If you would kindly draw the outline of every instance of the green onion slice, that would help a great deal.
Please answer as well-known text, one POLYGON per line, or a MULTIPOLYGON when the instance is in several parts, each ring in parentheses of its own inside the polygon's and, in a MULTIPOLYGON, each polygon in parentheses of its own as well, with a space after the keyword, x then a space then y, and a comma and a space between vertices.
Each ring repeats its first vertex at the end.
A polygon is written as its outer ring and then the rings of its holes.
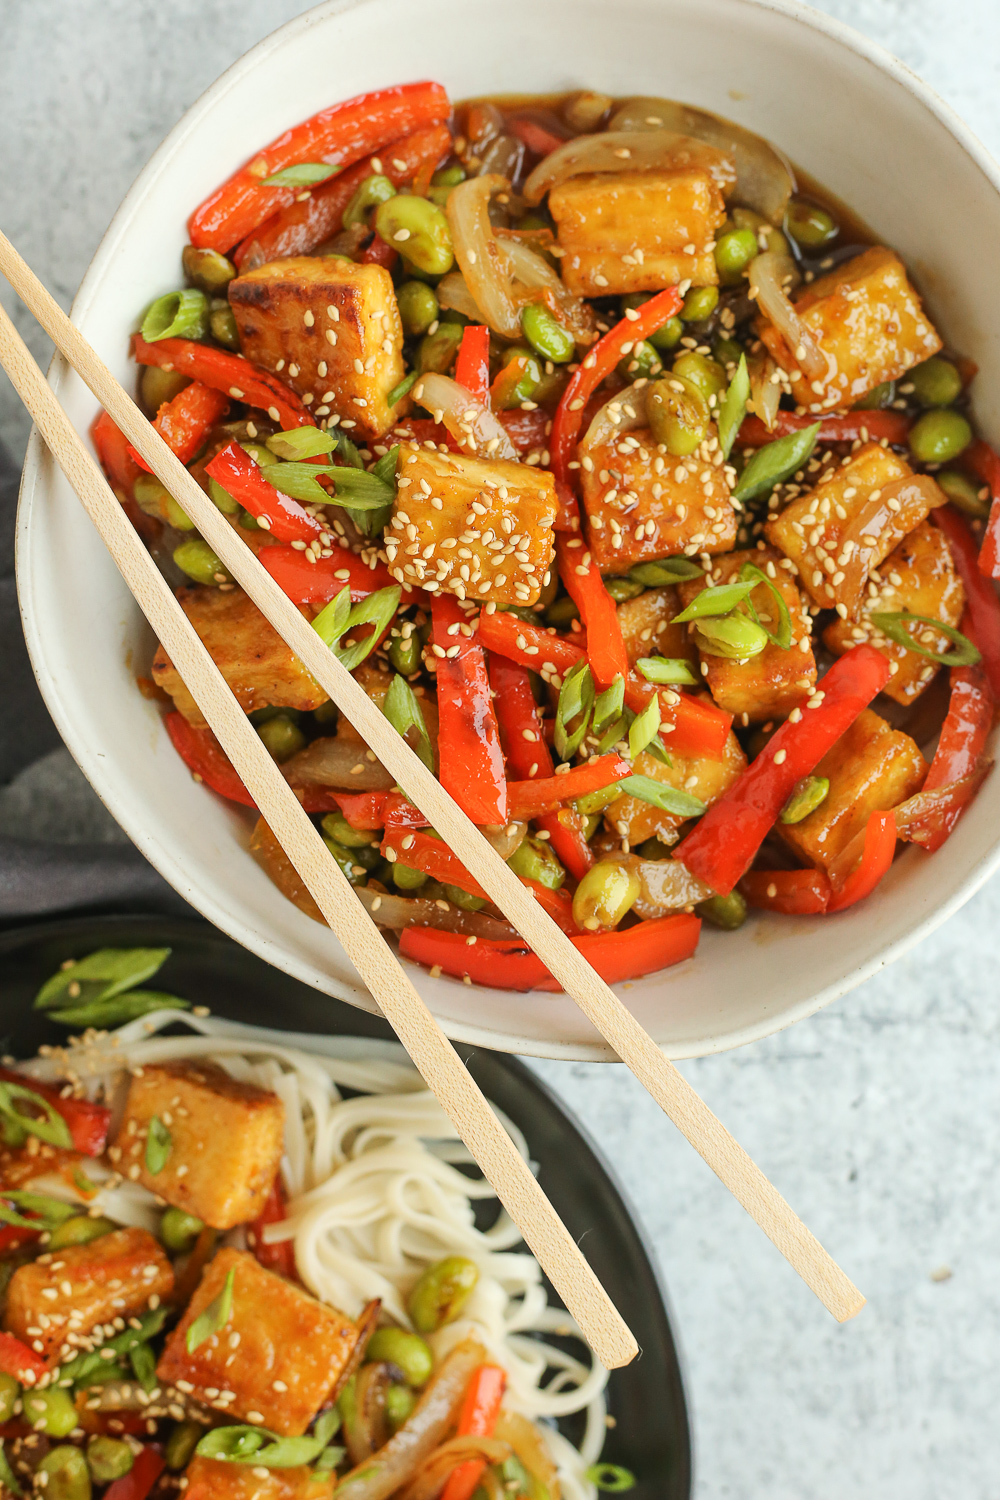
POLYGON ((951 667, 974 665, 982 659, 981 654, 974 644, 957 629, 937 619, 905 611, 872 613, 869 617, 872 623, 886 636, 897 644, 940 665, 951 667), (907 628, 916 623, 927 625, 944 635, 959 648, 955 651, 943 653, 935 652, 917 643, 907 628))
POLYGON ((193 1353, 214 1334, 220 1332, 227 1324, 232 1313, 235 1269, 231 1269, 228 1273, 222 1291, 188 1327, 186 1335, 186 1349, 189 1354, 193 1353))
POLYGON ((647 587, 660 587, 691 580, 703 576, 704 569, 686 557, 670 557, 665 559, 637 564, 630 569, 628 576, 647 587))
POLYGON ((337 440, 337 450, 349 466, 358 469, 364 469, 364 464, 359 449, 345 433, 341 432, 337 440))
POLYGON ((272 435, 264 441, 268 450, 282 460, 304 460, 333 452, 337 447, 337 438, 329 432, 316 427, 304 426, 290 431, 283 431, 272 435))
POLYGON ((91 1383, 91 1377, 102 1372, 111 1361, 101 1357, 104 1351, 122 1357, 130 1355, 132 1349, 156 1336, 162 1329, 172 1311, 167 1305, 138 1316, 139 1328, 128 1329, 102 1345, 100 1349, 82 1354, 58 1369, 53 1379, 53 1384, 63 1387, 74 1385, 80 1386, 91 1383))
POLYGON ((149 1393, 157 1386, 157 1380, 155 1370, 156 1362, 153 1352, 148 1342, 135 1344, 129 1351, 128 1357, 133 1373, 145 1391, 149 1393))
POLYGON ((396 673, 383 704, 382 712, 392 726, 402 737, 407 738, 410 730, 414 730, 417 743, 413 748, 426 767, 433 772, 435 768, 433 748, 419 701, 405 678, 396 673))
POLYGON ((624 778, 615 785, 619 791, 667 812, 686 818, 699 816, 705 812, 706 804, 691 793, 641 774, 634 774, 624 778))
POLYGON ((622 716, 617 719, 605 732, 594 752, 599 755, 609 753, 611 749, 627 736, 631 720, 635 717, 626 709, 622 716))
POLYGON ((749 594, 746 601, 752 620, 763 628, 771 643, 783 650, 790 649, 792 641, 792 627, 790 614, 786 601, 774 582, 759 567, 747 561, 742 567, 740 573, 741 580, 754 582, 755 585, 763 585, 769 590, 774 600, 778 611, 779 625, 777 632, 772 633, 761 621, 749 594))
POLYGON ((342 1424, 342 1418, 339 1408, 335 1405, 320 1414, 313 1426, 313 1437, 324 1446, 338 1433, 342 1424))
POLYGON ((138 989, 109 999, 93 1001, 48 1012, 48 1019, 70 1027, 106 1030, 119 1026, 129 1021, 162 1009, 190 1009, 190 1002, 164 992, 138 989))
POLYGON ((2 1198, 34 1215, 31 1219, 7 1206, 7 1201, 0 1202, 0 1222, 13 1226, 38 1230, 51 1229, 80 1213, 80 1205, 68 1203, 49 1196, 28 1191, 7 1189, 2 1191, 2 1198))
POLYGON ((21 1146, 28 1135, 33 1135, 48 1144, 66 1149, 72 1149, 72 1136, 65 1120, 47 1099, 27 1087, 3 1080, 0 1084, 0 1113, 3 1137, 6 1144, 14 1148, 21 1146), (41 1111, 41 1117, 25 1113, 16 1107, 19 1099, 41 1111))
POLYGON ((756 584, 749 581, 738 581, 707 587, 701 590, 687 607, 673 618, 673 624, 715 616, 727 615, 751 593, 756 584))
POLYGON ((155 1176, 165 1168, 172 1151, 173 1142, 171 1132, 155 1113, 150 1119, 147 1131, 145 1154, 145 1164, 148 1171, 155 1176))
POLYGON ((750 392, 750 383, 745 354, 741 354, 739 363, 720 406, 717 422, 719 444, 724 458, 728 459, 737 434, 745 416, 750 392))
POLYGON ((559 695, 554 732, 554 746, 562 762, 569 761, 579 748, 588 731, 595 700, 595 687, 588 663, 584 660, 577 664, 565 677, 559 695), (576 719, 576 728, 572 730, 568 727, 576 719))
POLYGON ((312 622, 312 627, 324 642, 331 648, 348 671, 352 671, 363 662, 375 647, 397 610, 401 596, 401 586, 394 585, 379 590, 362 600, 352 608, 350 602, 350 587, 346 584, 312 622), (359 641, 340 647, 339 641, 352 630, 365 624, 371 624, 373 628, 370 634, 359 641))
POLYGON ((208 1432, 199 1442, 195 1451, 200 1456, 228 1462, 245 1463, 271 1468, 290 1468, 311 1465, 320 1455, 326 1445, 317 1436, 280 1437, 271 1431, 257 1427, 235 1425, 230 1427, 218 1427, 208 1432))
POLYGON ((320 162, 315 163, 305 162, 288 167, 262 180, 261 186, 280 187, 311 187, 327 180, 341 171, 341 166, 320 162))
POLYGON ((597 1463, 586 1469, 586 1476, 600 1491, 618 1493, 630 1490, 635 1486, 636 1480, 631 1471, 621 1466, 609 1463, 597 1463))
POLYGON ((818 422, 791 433, 759 449, 746 465, 733 493, 733 499, 740 501, 748 501, 772 490, 774 486, 792 475, 806 463, 815 446, 822 423, 818 422))
POLYGON ((209 302, 205 293, 190 287, 169 293, 155 300, 145 313, 141 326, 141 336, 148 344, 170 337, 182 337, 196 339, 203 338, 209 326, 209 302))
POLYGON ((633 759, 644 750, 657 736, 661 722, 661 708, 658 694, 654 693, 645 707, 634 719, 629 729, 629 753, 633 759))
POLYGON ((602 738, 607 730, 621 718, 624 705, 624 691, 625 685, 623 676, 619 675, 606 690, 596 697, 593 708, 592 734, 602 738))
POLYGON ((125 949, 105 948, 93 952, 85 958, 60 969, 39 990, 34 1001, 34 1008, 43 1010, 65 1005, 68 999, 75 1006, 90 1000, 106 1000, 141 983, 156 974, 171 952, 169 948, 141 948, 125 949), (80 987, 68 996, 69 987, 74 984, 80 987))
POLYGON ((408 375, 391 390, 386 398, 388 406, 392 407, 408 394, 420 377, 421 371, 415 370, 408 375))
POLYGON ((674 659, 657 656, 637 659, 636 666, 639 672, 650 682, 660 685, 697 685, 698 680, 685 659, 674 659))

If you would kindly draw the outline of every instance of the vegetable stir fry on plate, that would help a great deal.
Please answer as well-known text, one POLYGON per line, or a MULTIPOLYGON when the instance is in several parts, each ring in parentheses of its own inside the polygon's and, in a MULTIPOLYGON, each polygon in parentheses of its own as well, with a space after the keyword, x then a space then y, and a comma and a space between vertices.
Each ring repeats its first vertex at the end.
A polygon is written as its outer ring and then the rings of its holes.
MULTIPOLYGON (((451 104, 440 85, 417 82, 333 105, 261 150, 190 215, 183 283, 152 302, 133 341, 142 401, 154 425, 287 595, 605 980, 625 981, 692 957, 703 920, 732 931, 754 906, 791 916, 834 914, 869 896, 891 866, 899 840, 940 848, 991 767, 987 746, 1000 680, 1000 457, 973 432, 968 397, 976 366, 944 345, 901 258, 797 177, 780 151, 741 127, 671 100, 598 95, 451 104)), ((509 988, 555 988, 555 982, 196 533, 183 511, 103 414, 93 432, 105 469, 228 683, 373 918, 433 973, 509 988)), ((141 688, 163 702, 172 743, 195 777, 235 805, 254 806, 162 648, 141 688)), ((320 914, 262 819, 250 847, 281 891, 317 920, 320 914)))

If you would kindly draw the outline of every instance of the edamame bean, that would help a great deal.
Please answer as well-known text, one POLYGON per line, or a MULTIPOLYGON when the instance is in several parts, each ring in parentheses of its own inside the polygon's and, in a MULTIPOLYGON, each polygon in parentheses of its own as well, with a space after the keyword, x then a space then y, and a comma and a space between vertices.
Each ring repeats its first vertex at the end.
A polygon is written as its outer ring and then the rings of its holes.
POLYGON ((643 861, 655 861, 670 857, 670 851, 657 837, 653 836, 640 843, 634 851, 643 861))
POLYGON ((717 399, 726 389, 728 384, 725 370, 717 361, 694 351, 690 351, 683 354, 675 360, 672 372, 673 376, 688 383, 701 393, 705 400, 711 405, 713 396, 717 399))
POLYGON ((40 1431, 51 1437, 63 1438, 73 1431, 78 1424, 78 1414, 72 1398, 67 1390, 57 1387, 48 1388, 24 1393, 22 1399, 25 1419, 35 1431, 40 1431))
POLYGON ((895 382, 887 381, 876 386, 861 400, 855 404, 855 410, 877 410, 885 408, 891 404, 895 396, 895 382))
POLYGON ((236 276, 237 272, 233 263, 220 253, 211 249, 202 249, 188 244, 182 254, 182 265, 186 277, 197 288, 210 295, 216 295, 223 291, 236 276))
POLYGON ((209 494, 218 509, 229 515, 235 514, 240 508, 237 502, 222 487, 216 480, 209 478, 209 494))
POLYGON ((179 1422, 172 1430, 167 1439, 164 1448, 164 1457, 167 1468, 174 1471, 183 1470, 190 1461, 198 1443, 207 1430, 205 1426, 193 1420, 179 1422))
POLYGON ((454 885, 444 884, 441 889, 443 898, 462 910, 473 912, 481 910, 486 903, 484 899, 477 897, 454 885))
POLYGON ((674 316, 653 333, 647 335, 647 341, 659 350, 664 351, 674 348, 679 342, 685 331, 683 322, 679 316, 674 316))
POLYGON ((374 220, 376 231, 385 242, 403 253, 407 261, 428 274, 443 275, 452 267, 454 257, 448 222, 440 208, 425 198, 410 194, 398 194, 379 205, 374 220))
POLYGON ((560 889, 565 880, 565 868, 547 843, 527 837, 507 861, 509 868, 520 877, 533 880, 550 889, 560 889))
POLYGON ((355 830, 340 812, 327 814, 322 820, 321 826, 325 834, 347 848, 363 848, 370 847, 378 842, 377 835, 367 830, 355 830))
POLYGON ((837 221, 828 210, 805 198, 795 197, 789 201, 786 216, 786 229, 798 245, 807 250, 817 250, 832 242, 839 235, 840 227, 837 221))
POLYGON ((696 908, 697 913, 713 925, 724 930, 735 930, 741 926, 746 919, 747 911, 746 901, 738 890, 733 890, 728 896, 715 896, 698 904, 696 908))
POLYGON ((564 363, 572 359, 575 351, 575 345, 572 335, 558 323, 542 302, 533 302, 522 308, 521 325, 524 333, 530 344, 545 358, 555 363, 564 363))
POLYGON ((14 1376, 6 1372, 0 1372, 0 1422, 7 1422, 14 1416, 16 1404, 21 1397, 21 1386, 14 1376))
POLYGON ((744 352, 742 345, 736 340, 725 336, 719 336, 713 343, 713 354, 716 361, 727 368, 738 365, 741 357, 744 352))
POLYGON ((410 1292, 407 1305, 410 1316, 417 1330, 422 1333, 431 1333, 458 1316, 478 1282, 479 1272, 477 1265, 465 1256, 450 1256, 431 1266, 424 1272, 410 1292))
POLYGON ((92 1492, 91 1479, 86 1460, 81 1449, 71 1445, 60 1445, 50 1450, 38 1465, 36 1473, 43 1488, 40 1492, 49 1500, 90 1500, 92 1492))
POLYGON ((358 855, 368 852, 354 849, 348 849, 328 837, 323 837, 327 848, 340 867, 351 885, 362 886, 367 883, 368 875, 367 867, 363 865, 358 855))
POLYGON ((390 661, 395 670, 405 677, 411 676, 420 670, 422 659, 423 640, 420 632, 413 626, 404 624, 399 633, 390 636, 387 651, 390 661))
POLYGON ((909 431, 908 442, 911 453, 921 463, 946 463, 957 457, 972 441, 972 430, 966 418, 952 408, 935 408, 923 414, 909 431))
POLYGON ((580 618, 579 609, 569 595, 558 598, 545 610, 544 617, 546 625, 561 629, 567 629, 572 621, 580 618))
POLYGON ((800 822, 821 805, 828 795, 830 783, 828 778, 809 775, 802 778, 793 790, 779 816, 782 823, 788 825, 800 822))
POLYGON ((229 306, 215 309, 210 314, 209 325, 210 331, 213 337, 226 348, 235 351, 240 351, 240 339, 236 319, 229 306))
POLYGON ((672 377, 653 382, 648 389, 647 408, 650 425, 655 442, 663 444, 672 456, 682 457, 693 453, 705 438, 709 422, 709 409, 706 399, 696 387, 685 381, 678 382, 672 377), (679 391, 672 387, 678 383, 684 388, 679 391))
POLYGON ((408 866, 396 860, 392 865, 394 885, 400 890, 413 891, 420 889, 428 878, 426 872, 408 866))
POLYGON ((109 1219, 101 1217, 90 1217, 84 1213, 67 1220, 51 1232, 47 1248, 52 1251, 74 1245, 86 1244, 116 1230, 119 1226, 109 1219))
POLYGON ((133 489, 134 497, 142 512, 162 520, 178 530, 189 531, 194 529, 194 524, 159 480, 154 475, 142 473, 137 477, 133 489))
POLYGON ((421 373, 432 371, 438 373, 446 373, 452 366, 463 335, 463 325, 454 321, 442 319, 435 331, 426 335, 420 343, 417 354, 417 364, 421 373))
POLYGON ((600 860, 581 879, 573 896, 572 911, 577 925, 588 931, 614 928, 630 910, 641 893, 641 883, 637 874, 630 866, 613 860, 600 860))
POLYGON ((269 719, 258 727, 258 734, 274 760, 281 764, 305 746, 305 737, 295 722, 288 715, 280 714, 269 719))
POLYGON ((692 287, 684 297, 684 303, 679 316, 683 322, 703 322, 709 318, 718 304, 719 296, 717 287, 713 285, 699 287, 692 287))
POLYGON ((961 394, 962 380, 957 368, 952 362, 939 356, 935 356, 908 371, 904 383, 913 387, 912 393, 920 404, 927 407, 941 407, 950 405, 961 394))
POLYGON ((104 1435, 99 1435, 92 1438, 88 1444, 86 1458, 87 1465, 94 1482, 101 1484, 109 1483, 129 1473, 133 1466, 134 1460, 131 1448, 126 1442, 104 1435))
POLYGON ((634 346, 631 352, 618 364, 618 372, 625 379, 630 381, 641 378, 647 379, 662 370, 662 363, 657 350, 649 340, 642 340, 634 346))
POLYGON ((390 1431, 394 1433, 402 1426, 411 1414, 416 1404, 417 1398, 414 1392, 407 1386, 393 1383, 388 1386, 385 1395, 385 1409, 390 1431))
POLYGON ((978 519, 983 519, 989 514, 991 507, 991 497, 988 487, 978 485, 965 474, 957 470, 944 470, 936 475, 937 482, 953 504, 964 513, 978 519))
POLYGON ((416 1389, 423 1388, 433 1371, 434 1360, 430 1347, 420 1335, 397 1327, 384 1327, 376 1330, 369 1341, 365 1355, 366 1360, 391 1362, 399 1369, 408 1385, 416 1389))
POLYGON ((343 216, 344 229, 356 224, 366 224, 369 210, 383 204, 396 195, 396 188, 385 175, 373 174, 361 182, 349 202, 343 216))
POLYGON ((504 355, 504 365, 491 390, 491 398, 495 410, 510 410, 520 407, 523 402, 534 398, 542 378, 542 372, 536 354, 525 346, 511 346, 504 355))
POLYGON ((204 540, 197 538, 185 542, 175 549, 172 555, 176 566, 196 582, 207 586, 216 586, 222 583, 231 583, 232 579, 219 558, 204 540))
POLYGON ((424 335, 431 325, 439 316, 440 309, 436 295, 432 288, 423 282, 414 280, 403 282, 396 290, 397 303, 404 330, 407 336, 414 337, 424 335))
POLYGON ((432 185, 436 187, 445 187, 452 188, 466 179, 466 171, 460 164, 455 163, 435 171, 431 179, 432 185))
POLYGON ((171 1205, 164 1212, 161 1218, 159 1228, 159 1236, 166 1248, 177 1253, 183 1253, 190 1250, 205 1224, 200 1218, 171 1205))
POLYGON ((644 586, 638 580, 625 576, 605 579, 605 588, 615 602, 623 602, 636 597, 644 591, 644 586))
POLYGON ((190 383, 190 379, 175 370, 165 370, 155 366, 145 366, 140 381, 140 393, 142 404, 149 413, 155 415, 161 406, 171 400, 190 383))
POLYGON ((732 229, 720 235, 716 243, 714 254, 720 278, 725 285, 734 285, 742 279, 750 263, 760 251, 756 236, 751 229, 732 229))

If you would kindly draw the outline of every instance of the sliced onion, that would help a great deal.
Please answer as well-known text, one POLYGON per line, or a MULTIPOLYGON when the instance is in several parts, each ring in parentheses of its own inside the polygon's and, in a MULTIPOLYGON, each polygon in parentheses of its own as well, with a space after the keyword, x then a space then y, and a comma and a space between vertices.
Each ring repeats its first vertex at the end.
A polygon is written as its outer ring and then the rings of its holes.
POLYGON ((636 914, 645 920, 681 910, 711 897, 715 894, 708 886, 690 874, 679 861, 669 857, 663 860, 643 861, 634 856, 621 856, 622 860, 634 861, 631 866, 640 879, 641 891, 634 907, 636 914))
POLYGON ((356 1465, 361 1463, 387 1442, 390 1435, 386 1407, 386 1393, 391 1382, 390 1366, 385 1361, 373 1361, 362 1364, 356 1375, 354 1421, 343 1424, 344 1439, 351 1463, 356 1465))
POLYGON ((378 761, 370 760, 363 744, 337 736, 317 738, 283 764, 282 770, 287 781, 294 787, 317 785, 345 791, 388 791, 395 785, 395 780, 378 761))
POLYGON ((516 283, 531 291, 539 290, 549 293, 555 305, 552 310, 558 319, 572 335, 577 344, 590 344, 595 336, 595 319, 592 311, 586 302, 569 291, 558 274, 546 260, 520 237, 501 231, 497 231, 496 238, 506 254, 516 283))
POLYGON ((433 1452, 409 1485, 399 1492, 398 1500, 436 1500, 442 1493, 448 1478, 461 1464, 473 1459, 481 1459, 490 1465, 498 1466, 511 1456, 511 1444, 495 1437, 468 1435, 455 1436, 433 1452))
POLYGON ((504 426, 488 405, 479 401, 462 386, 449 377, 430 371, 421 377, 413 389, 413 397, 435 415, 435 420, 444 424, 465 451, 483 459, 516 461, 518 455, 504 426))
POLYGON ((495 1437, 508 1443, 524 1467, 549 1495, 556 1496, 559 1490, 558 1472, 547 1447, 541 1431, 537 1425, 522 1414, 502 1409, 494 1430, 495 1437))
POLYGON ((555 186, 572 176, 587 173, 623 172, 633 170, 692 168, 706 172, 723 192, 728 194, 736 183, 736 171, 731 157, 715 147, 690 135, 666 131, 608 131, 574 138, 545 157, 526 180, 523 195, 529 204, 536 204, 555 186))
POLYGON ((627 100, 612 116, 608 128, 615 131, 649 131, 662 130, 683 133, 702 140, 726 152, 735 165, 736 181, 734 196, 738 202, 754 209, 776 226, 782 225, 788 201, 796 186, 793 170, 785 157, 762 137, 714 114, 673 101, 649 97, 627 100))
POLYGON ((509 259, 497 241, 488 215, 490 194, 509 188, 507 179, 496 174, 486 174, 465 181, 452 190, 447 200, 446 211, 456 257, 467 287, 477 305, 478 313, 493 331, 510 340, 517 340, 521 334, 519 309, 511 289, 511 269, 509 259))
POLYGON ((423 926, 491 940, 505 940, 518 938, 516 930, 506 921, 483 912, 466 911, 450 902, 422 897, 404 897, 369 885, 357 888, 355 892, 377 925, 384 930, 398 932, 412 926, 423 926))
POLYGON ((838 589, 839 600, 847 607, 849 618, 856 618, 861 605, 863 589, 880 551, 885 552, 881 544, 885 532, 895 533, 898 527, 899 510, 914 506, 930 510, 939 502, 940 490, 931 475, 907 474, 882 486, 874 498, 869 498, 842 533, 839 544, 845 577, 838 589), (899 502, 894 509, 890 502, 899 502), (865 536, 874 539, 866 543, 865 536))
POLYGON ((755 353, 749 358, 748 371, 750 381, 751 401, 748 406, 763 422, 769 432, 774 430, 780 405, 781 385, 771 378, 778 368, 770 355, 755 353))
POLYGON ((930 843, 932 848, 943 824, 972 800, 994 763, 989 757, 981 756, 970 773, 956 782, 917 793, 895 808, 897 837, 905 842, 930 843))
POLYGON ((482 314, 461 273, 453 270, 444 276, 436 288, 437 299, 442 308, 455 310, 475 323, 481 318, 482 314))
POLYGON ((647 425, 646 402, 646 386, 637 384, 616 393, 596 413, 579 447, 580 456, 584 456, 597 447, 613 442, 618 437, 627 432, 647 425))
POLYGON ((775 251, 767 251, 755 257, 750 263, 749 280, 751 293, 766 316, 782 335, 800 368, 810 381, 826 382, 829 372, 829 360, 797 313, 782 286, 784 268, 789 262, 775 251))
POLYGON ((513 821, 505 825, 497 826, 483 826, 480 830, 486 839, 504 861, 508 860, 522 844, 527 833, 527 822, 513 821))
POLYGON ((482 154, 480 170, 482 174, 497 173, 511 180, 515 179, 523 167, 525 154, 525 145, 513 135, 502 133, 493 140, 482 154))

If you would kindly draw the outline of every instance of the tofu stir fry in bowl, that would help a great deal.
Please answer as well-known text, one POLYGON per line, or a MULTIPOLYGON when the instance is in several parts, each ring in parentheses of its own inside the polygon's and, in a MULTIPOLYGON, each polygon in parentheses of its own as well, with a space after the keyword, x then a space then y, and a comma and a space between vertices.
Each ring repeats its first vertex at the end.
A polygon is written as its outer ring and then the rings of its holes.
MULTIPOLYGON (((436 83, 389 88, 326 110, 266 146, 190 215, 182 284, 148 307, 133 342, 141 399, 154 423, 257 558, 606 980, 636 978, 692 956, 703 920, 737 929, 752 907, 792 916, 838 912, 871 895, 903 840, 938 849, 990 769, 986 745, 1000 684, 999 527, 989 521, 1000 459, 972 430, 968 401, 975 365, 945 345, 900 257, 794 172, 778 149, 722 119, 668 100, 594 95, 451 104, 436 83)), ((374 919, 431 971, 518 990, 556 984, 221 565, 175 502, 102 415, 93 431, 105 468, 216 662, 374 919)), ((208 790, 253 805, 162 649, 141 689, 163 700, 172 744, 208 790)), ((250 846, 285 896, 320 916, 262 820, 250 846)))
MULTIPOLYGON (((636 1482, 629 1470, 600 1460, 606 1432, 605 1370, 593 1360, 569 1314, 548 1302, 539 1267, 412 1066, 335 1045, 308 1053, 184 1008, 187 1002, 142 987, 170 949, 104 950, 64 967, 41 989, 36 1004, 72 1028, 127 1018, 113 1030, 88 1028, 67 1043, 0 1073, 0 1493, 64 1500, 161 1500, 177 1493, 198 1500, 468 1500, 596 1500, 599 1489, 627 1490, 636 1482)), ((529 1145, 506 1123, 526 1159, 529 1145)))

